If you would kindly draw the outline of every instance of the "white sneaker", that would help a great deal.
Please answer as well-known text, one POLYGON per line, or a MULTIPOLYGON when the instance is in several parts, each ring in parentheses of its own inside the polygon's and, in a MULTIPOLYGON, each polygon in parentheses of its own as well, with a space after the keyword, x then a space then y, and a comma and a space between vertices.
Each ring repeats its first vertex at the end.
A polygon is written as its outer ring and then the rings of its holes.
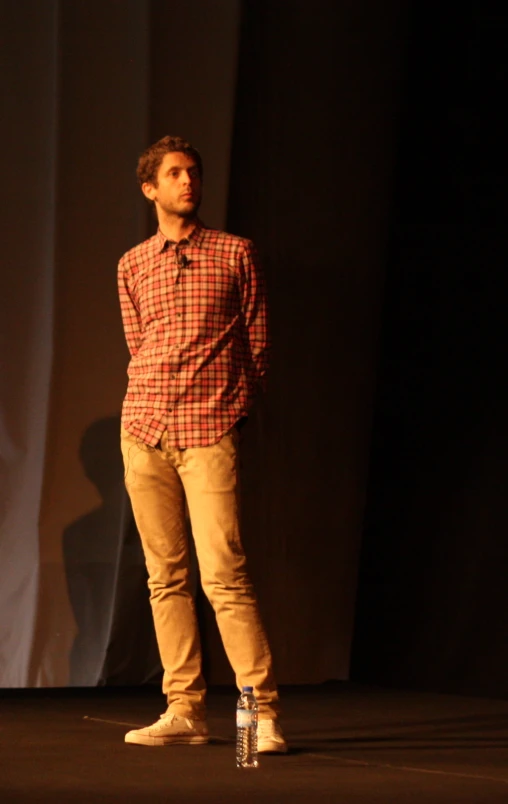
POLYGON ((150 726, 129 731, 125 736, 125 743, 153 746, 163 746, 173 744, 206 744, 208 740, 208 730, 206 722, 188 719, 169 712, 162 715, 157 722, 150 726))
POLYGON ((259 753, 288 753, 288 747, 283 735, 281 728, 277 720, 269 719, 258 719, 257 744, 259 753))

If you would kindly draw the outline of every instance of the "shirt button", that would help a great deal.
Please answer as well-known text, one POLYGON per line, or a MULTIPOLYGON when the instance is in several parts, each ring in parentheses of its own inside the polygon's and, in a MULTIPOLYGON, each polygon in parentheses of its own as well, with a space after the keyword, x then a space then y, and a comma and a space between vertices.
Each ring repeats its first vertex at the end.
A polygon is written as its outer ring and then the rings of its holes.
POLYGON ((169 414, 170 413, 171 413, 173 409, 170 407, 168 409, 169 414))
POLYGON ((181 313, 177 313, 177 317, 180 318, 182 317, 182 314, 181 313))

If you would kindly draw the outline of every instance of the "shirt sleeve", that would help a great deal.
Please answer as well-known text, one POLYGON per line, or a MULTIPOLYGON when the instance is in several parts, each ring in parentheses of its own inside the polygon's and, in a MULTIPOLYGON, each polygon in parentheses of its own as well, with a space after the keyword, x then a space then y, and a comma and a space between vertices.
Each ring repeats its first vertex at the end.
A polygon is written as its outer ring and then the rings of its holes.
POLYGON ((131 357, 135 357, 140 347, 142 336, 141 320, 138 308, 133 298, 129 289, 128 274, 128 268, 123 257, 118 264, 118 285, 121 313, 125 337, 131 357))
POLYGON ((252 241, 246 241, 242 259, 242 311, 245 330, 247 356, 247 360, 250 364, 250 374, 254 392, 257 386, 265 387, 269 356, 270 340, 268 321, 268 310, 266 284, 257 251, 252 241))

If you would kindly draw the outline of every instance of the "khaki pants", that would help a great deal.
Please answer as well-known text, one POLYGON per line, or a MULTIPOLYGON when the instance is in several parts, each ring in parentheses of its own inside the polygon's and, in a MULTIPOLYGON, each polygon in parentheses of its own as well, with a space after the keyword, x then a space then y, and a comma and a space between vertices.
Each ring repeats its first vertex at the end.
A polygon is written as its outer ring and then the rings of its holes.
POLYGON ((239 534, 237 437, 236 429, 229 432, 215 445, 182 450, 168 446, 165 433, 158 449, 148 446, 122 428, 121 444, 125 468, 125 480, 143 547, 149 578, 150 597, 158 645, 164 670, 163 691, 168 699, 168 709, 178 715, 199 719, 205 718, 205 685, 201 670, 201 650, 190 580, 190 567, 185 521, 185 498, 188 507, 203 589, 213 607, 226 653, 235 673, 238 687, 251 684, 258 701, 260 717, 275 717, 278 712, 278 695, 273 676, 271 656, 253 588, 247 573, 245 556, 239 534))

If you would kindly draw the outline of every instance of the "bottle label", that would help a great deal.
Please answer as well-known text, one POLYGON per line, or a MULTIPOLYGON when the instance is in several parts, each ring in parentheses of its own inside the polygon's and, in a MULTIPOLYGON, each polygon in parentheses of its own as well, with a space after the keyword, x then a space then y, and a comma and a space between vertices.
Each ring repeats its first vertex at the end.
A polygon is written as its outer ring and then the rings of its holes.
POLYGON ((256 725, 256 712, 251 710, 242 710, 238 709, 236 715, 236 721, 237 727, 242 728, 247 728, 252 727, 256 725))

